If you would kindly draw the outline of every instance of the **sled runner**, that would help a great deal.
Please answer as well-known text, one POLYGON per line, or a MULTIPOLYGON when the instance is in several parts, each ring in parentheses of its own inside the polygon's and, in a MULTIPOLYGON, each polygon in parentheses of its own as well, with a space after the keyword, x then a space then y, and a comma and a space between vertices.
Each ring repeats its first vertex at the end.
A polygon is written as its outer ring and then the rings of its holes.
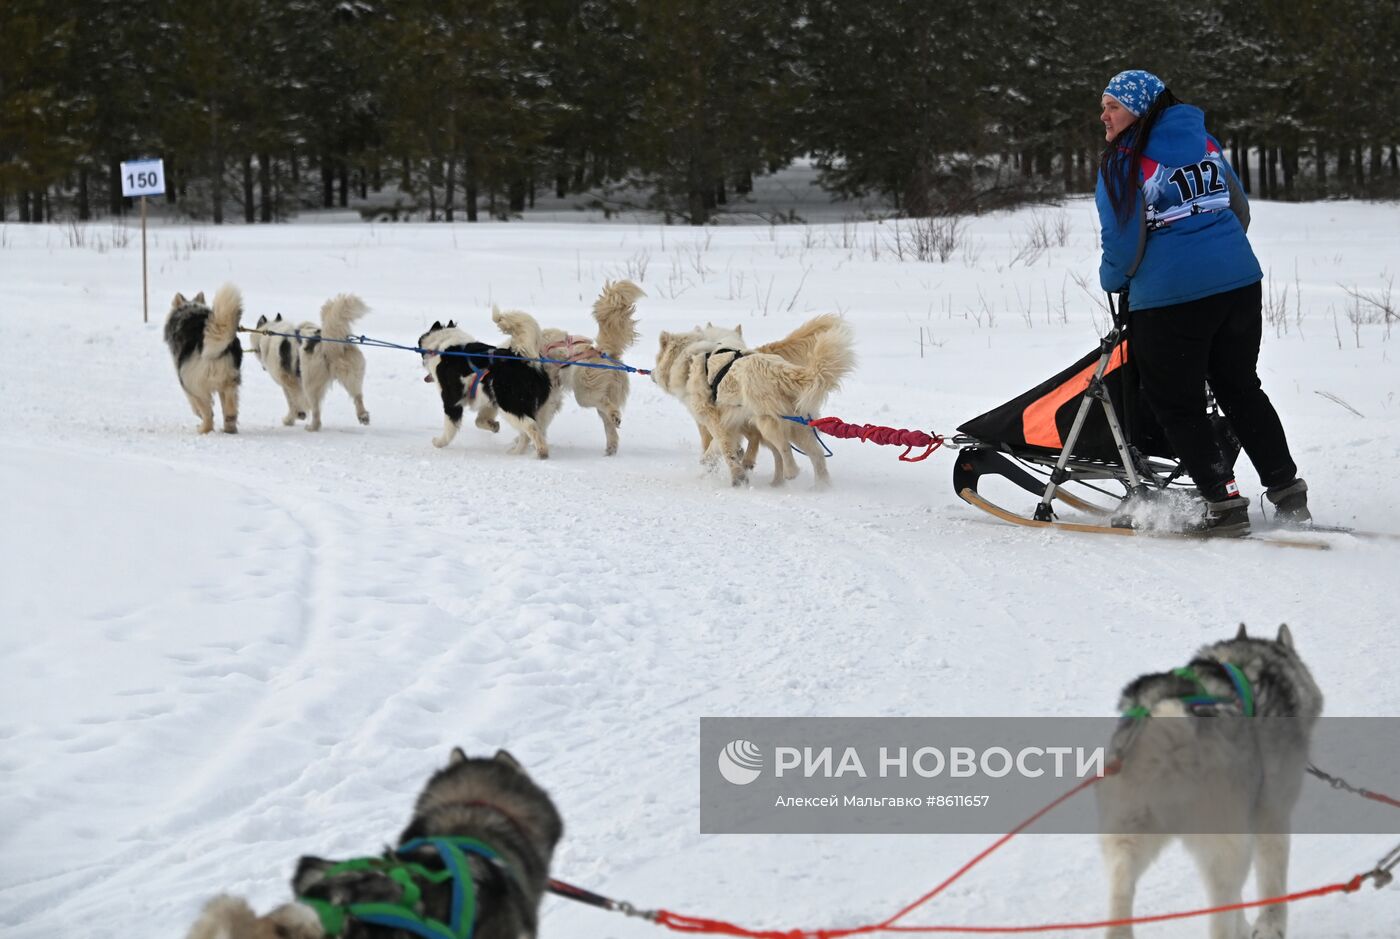
MULTIPOLYGON (((1173 507, 1193 504, 1196 490, 1138 389, 1138 379, 1130 357, 1124 306, 1109 299, 1114 323, 1097 349, 1054 376, 1004 404, 961 425, 952 441, 960 448, 954 468, 954 489, 962 499, 1002 520, 1023 525, 1093 533, 1201 538, 1214 536, 1176 523, 1145 525, 1120 508, 1129 505, 1150 516, 1159 504, 1169 516, 1173 507), (1031 515, 1021 515, 992 502, 978 490, 983 476, 999 476, 1038 498, 1031 515), (1091 516, 1082 522, 1059 519, 1056 504, 1091 516)), ((1226 419, 1208 395, 1211 423, 1230 466, 1241 449, 1226 419)), ((1327 548, 1326 542, 1251 534, 1249 540, 1316 548, 1327 548)))

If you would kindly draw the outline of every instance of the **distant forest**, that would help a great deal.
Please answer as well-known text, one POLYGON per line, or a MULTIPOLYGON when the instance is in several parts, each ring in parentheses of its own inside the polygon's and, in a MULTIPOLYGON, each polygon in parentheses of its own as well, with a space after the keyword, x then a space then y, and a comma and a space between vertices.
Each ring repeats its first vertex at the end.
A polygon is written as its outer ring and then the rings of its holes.
POLYGON ((602 208, 645 207, 699 225, 742 200, 757 176, 809 155, 833 194, 882 196, 905 216, 965 212, 1090 190, 1103 143, 1097 103, 1108 78, 1125 67, 1152 69, 1184 100, 1201 106, 1252 195, 1270 199, 1393 198, 1400 194, 1400 4, 1395 0, 1221 0, 1206 4, 1115 5, 997 0, 297 0, 3 0, 0 17, 0 219, 26 221, 86 219, 132 211, 120 194, 119 162, 143 155, 165 159, 169 206, 192 219, 269 223, 314 206, 397 205, 417 219, 476 221, 482 212, 509 219, 543 194, 583 195, 602 208))

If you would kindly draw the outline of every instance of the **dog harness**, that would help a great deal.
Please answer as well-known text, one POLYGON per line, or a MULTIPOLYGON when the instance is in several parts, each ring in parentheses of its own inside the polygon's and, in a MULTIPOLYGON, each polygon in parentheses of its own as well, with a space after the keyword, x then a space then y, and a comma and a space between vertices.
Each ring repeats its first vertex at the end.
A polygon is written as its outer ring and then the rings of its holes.
POLYGON ((481 383, 489 373, 490 369, 477 369, 473 368, 472 378, 470 379, 466 388, 466 399, 470 402, 474 403, 481 383))
MULTIPOLYGON (((1241 669, 1231 663, 1219 663, 1225 671, 1235 690, 1235 700, 1210 695, 1200 677, 1192 667, 1175 668, 1171 673, 1193 684, 1198 690, 1197 694, 1180 696, 1179 700, 1195 713, 1208 713, 1219 705, 1239 703, 1244 716, 1255 717, 1255 702, 1251 684, 1241 669)), ((1149 709, 1140 705, 1125 710, 1121 717, 1129 719, 1150 717, 1149 709)))
POLYGON ((586 337, 569 335, 564 339, 548 344, 541 350, 541 357, 545 359, 558 358, 563 358, 567 360, 560 368, 566 368, 575 362, 590 358, 596 358, 601 354, 593 346, 592 340, 586 337), (555 354, 559 350, 563 350, 563 355, 559 356, 555 354))
POLYGON ((728 372, 737 361, 748 353, 743 350, 720 348, 706 354, 706 367, 708 371, 709 360, 711 356, 726 353, 732 353, 733 357, 723 365, 711 380, 710 385, 712 403, 717 403, 718 387, 728 372))
POLYGON ((325 934, 330 937, 343 935, 349 920, 403 930, 425 939, 472 939, 477 913, 476 891, 467 856, 475 855, 488 861, 508 876, 514 875, 495 850, 479 840, 465 837, 437 837, 411 840, 382 857, 353 859, 335 864, 323 873, 327 877, 350 871, 369 871, 384 874, 400 886, 401 892, 398 902, 353 903, 342 906, 318 899, 299 897, 297 901, 315 910, 325 934), (449 923, 444 923, 419 913, 423 890, 421 883, 440 884, 449 881, 452 885, 452 906, 449 923), (420 863, 407 860, 406 855, 422 847, 434 847, 445 866, 440 870, 432 870, 420 863))

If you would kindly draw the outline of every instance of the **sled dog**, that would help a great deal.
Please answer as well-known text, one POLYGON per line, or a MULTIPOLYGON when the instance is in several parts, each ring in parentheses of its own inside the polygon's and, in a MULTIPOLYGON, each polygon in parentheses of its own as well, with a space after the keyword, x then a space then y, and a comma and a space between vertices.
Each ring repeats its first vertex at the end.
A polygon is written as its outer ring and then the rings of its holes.
POLYGON ((346 909, 359 904, 387 904, 390 914, 416 916, 442 924, 451 923, 455 896, 464 885, 452 878, 407 876, 403 863, 391 878, 389 871, 396 862, 408 862, 435 874, 450 868, 450 859, 442 856, 431 838, 471 838, 484 845, 495 857, 465 853, 476 909, 473 934, 480 939, 529 939, 537 934, 539 904, 547 885, 551 860, 564 826, 552 801, 508 752, 501 750, 492 758, 468 758, 460 748, 453 750, 447 766, 433 774, 418 798, 412 819, 398 839, 402 852, 390 851, 353 869, 334 869, 338 862, 302 856, 290 884, 296 899, 259 918, 243 898, 223 895, 210 900, 186 939, 321 939, 328 934, 325 920, 345 915, 339 939, 404 939, 422 933, 371 921, 346 909), (417 905, 408 901, 404 880, 410 879, 422 897, 417 905))
MULTIPOLYGON (((1131 918, 1136 882, 1172 837, 1179 837, 1198 865, 1212 906, 1238 903, 1253 860, 1260 897, 1285 895, 1290 843, 1289 822, 1305 774, 1312 731, 1323 707, 1323 696, 1298 655, 1288 626, 1281 626, 1274 640, 1250 638, 1242 624, 1236 638, 1202 647, 1186 669, 1141 676, 1125 687, 1119 706, 1125 716, 1113 738, 1112 751, 1122 769, 1098 783, 1101 840, 1109 881, 1109 919, 1131 918)), ((1287 905, 1264 907, 1253 928, 1254 939, 1283 939, 1287 905)), ((1213 914, 1210 923, 1211 939, 1244 939, 1248 934, 1243 911, 1213 914)), ((1131 927, 1109 929, 1109 939, 1131 939, 1131 927)))
POLYGON ((444 413, 444 432, 432 441, 439 448, 447 446, 459 431, 464 409, 476 411, 475 426, 493 433, 499 432, 498 411, 519 431, 510 452, 523 453, 533 444, 539 460, 549 457, 546 429, 562 403, 561 389, 538 362, 521 360, 541 358, 541 329, 529 313, 493 311, 493 321, 509 338, 506 348, 478 342, 450 320, 446 326, 437 321, 418 341, 427 374, 424 381, 438 384, 444 413))
MULTIPOLYGON (((636 284, 628 280, 607 283, 593 306, 593 315, 598 327, 596 338, 573 336, 563 330, 550 328, 542 331, 542 358, 615 365, 637 339, 635 316, 636 300, 646 295, 636 284)), ((546 369, 559 383, 564 392, 572 392, 580 407, 596 410, 604 426, 606 455, 615 455, 618 448, 618 434, 622 413, 629 391, 629 373, 619 369, 580 367, 572 365, 546 364, 546 369)))
POLYGON ((236 334, 242 310, 241 294, 232 284, 225 284, 216 293, 212 307, 207 305, 202 291, 189 301, 182 294, 176 293, 164 325, 164 338, 172 355, 180 384, 195 414, 200 419, 199 434, 209 433, 213 428, 213 397, 217 393, 222 411, 224 433, 237 433, 238 396, 241 373, 242 348, 236 334))
POLYGON ((830 481, 824 457, 806 427, 784 419, 784 415, 809 415, 816 411, 854 365, 849 328, 839 316, 831 314, 810 320, 784 339, 751 350, 743 343, 740 330, 723 330, 712 325, 684 333, 663 332, 653 377, 657 384, 685 404, 701 430, 702 446, 717 445, 736 485, 745 479, 745 470, 752 465, 753 449, 741 460, 738 438, 752 429, 775 455, 774 486, 796 474, 787 451, 791 442, 809 454, 819 485, 830 481))
POLYGON ((349 325, 369 311, 367 306, 355 295, 341 294, 322 305, 320 326, 307 320, 297 326, 283 320, 280 313, 270 322, 265 316, 259 318, 256 328, 285 336, 253 332, 253 350, 266 371, 283 390, 289 407, 282 424, 289 426, 308 412, 312 415, 305 429, 316 432, 321 426, 321 410, 325 395, 333 381, 339 381, 353 401, 359 423, 368 425, 370 417, 363 403, 364 356, 360 348, 342 341, 350 337, 349 325))

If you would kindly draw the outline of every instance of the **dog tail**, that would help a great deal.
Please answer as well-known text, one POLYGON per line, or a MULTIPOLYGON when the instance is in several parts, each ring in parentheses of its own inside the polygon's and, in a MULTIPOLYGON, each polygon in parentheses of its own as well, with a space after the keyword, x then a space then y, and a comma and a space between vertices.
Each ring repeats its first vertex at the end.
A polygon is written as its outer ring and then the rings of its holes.
POLYGON ((754 351, 777 355, 790 362, 797 364, 804 364, 810 360, 814 343, 817 337, 835 328, 844 328, 844 322, 840 314, 828 313, 813 318, 804 323, 786 337, 760 346, 754 351))
POLYGON ((246 901, 239 897, 221 895, 209 901, 203 909, 199 918, 187 933, 187 939, 253 939, 257 925, 257 917, 246 901))
POLYGON ((242 301, 240 291, 231 284, 225 284, 216 292, 211 309, 211 314, 206 321, 204 331, 204 339, 201 354, 206 357, 213 358, 223 354, 236 339, 242 312, 242 301))
POLYGON ((802 415, 814 414, 821 408, 829 394, 837 388, 844 377, 851 372, 855 364, 852 335, 845 321, 839 318, 811 340, 809 359, 799 365, 802 387, 797 400, 798 413, 802 415))
POLYGON ((274 936, 284 939, 324 939, 325 933, 319 917, 313 909, 301 903, 284 904, 265 917, 259 918, 243 898, 221 895, 208 902, 187 935, 186 939, 264 939, 274 936))
POLYGON ((607 283, 593 306, 593 315, 598 325, 596 347, 609 356, 619 359, 638 339, 635 320, 636 304, 637 299, 646 296, 642 289, 628 279, 607 283))
POLYGON ((533 316, 521 311, 503 311, 493 308, 492 320, 500 330, 509 337, 509 348, 525 358, 536 359, 541 358, 542 335, 540 326, 533 316))
POLYGON ((320 312, 322 327, 322 337, 329 339, 348 339, 350 324, 362 317, 368 312, 369 308, 358 296, 351 294, 340 294, 323 304, 320 312))

